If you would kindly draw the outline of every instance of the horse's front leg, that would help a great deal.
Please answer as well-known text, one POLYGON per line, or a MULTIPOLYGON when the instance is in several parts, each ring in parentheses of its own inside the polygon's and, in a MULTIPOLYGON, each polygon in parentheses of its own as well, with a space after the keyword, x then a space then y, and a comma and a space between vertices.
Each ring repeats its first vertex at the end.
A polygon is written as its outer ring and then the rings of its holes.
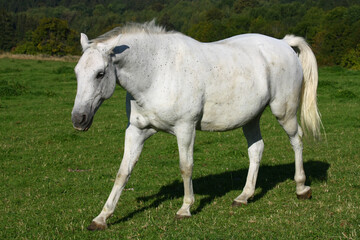
POLYGON ((130 124, 126 131, 125 138, 124 156, 117 174, 114 185, 110 194, 101 212, 97 217, 93 219, 92 223, 89 225, 88 230, 102 230, 107 227, 106 223, 106 219, 110 217, 113 213, 120 196, 128 180, 135 165, 138 160, 141 153, 143 147, 144 141, 155 133, 157 132, 152 129, 148 129, 142 130, 130 124))
POLYGON ((183 181, 184 185, 184 195, 183 204, 179 211, 175 214, 177 218, 186 218, 191 216, 190 209, 194 202, 194 197, 192 181, 193 159, 193 149, 196 131, 193 125, 187 126, 189 125, 183 125, 176 128, 175 132, 177 139, 179 151, 180 163, 180 168, 183 181))

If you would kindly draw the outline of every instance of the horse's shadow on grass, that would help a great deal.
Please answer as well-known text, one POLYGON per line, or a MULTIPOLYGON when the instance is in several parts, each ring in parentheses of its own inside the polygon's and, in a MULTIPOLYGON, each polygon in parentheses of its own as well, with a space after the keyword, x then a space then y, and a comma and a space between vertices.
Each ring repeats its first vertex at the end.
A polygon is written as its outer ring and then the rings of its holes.
MULTIPOLYGON (((231 191, 235 190, 239 191, 234 198, 240 193, 245 184, 248 169, 241 169, 234 171, 228 171, 218 174, 210 175, 193 179, 194 193, 200 195, 205 195, 206 197, 201 199, 197 208, 192 210, 192 214, 195 215, 200 212, 201 212, 204 207, 212 202, 216 198, 221 197, 231 191)), ((276 185, 289 179, 293 179, 294 173, 294 163, 290 164, 287 164, 271 166, 264 165, 260 166, 257 184, 257 188, 261 188, 261 191, 252 198, 251 202, 255 202, 263 197, 269 190, 273 189, 276 185)), ((135 215, 148 209, 158 207, 161 203, 171 199, 183 197, 183 183, 176 179, 174 182, 165 186, 161 187, 160 191, 156 194, 144 197, 137 198, 138 201, 148 202, 154 200, 151 204, 148 205, 136 210, 124 217, 116 220, 109 225, 114 225, 129 220, 135 215)), ((303 164, 307 177, 306 185, 311 185, 312 181, 327 181, 327 171, 331 164, 317 161, 309 161, 303 164)), ((294 195, 291 197, 295 197, 295 183, 294 186, 294 195)), ((231 202, 229 202, 230 207, 231 202)))

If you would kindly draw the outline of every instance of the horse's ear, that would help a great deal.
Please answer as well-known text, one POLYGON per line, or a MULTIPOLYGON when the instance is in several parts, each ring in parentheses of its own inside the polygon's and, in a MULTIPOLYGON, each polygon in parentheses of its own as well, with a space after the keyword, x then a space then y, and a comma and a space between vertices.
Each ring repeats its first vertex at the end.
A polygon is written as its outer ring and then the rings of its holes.
POLYGON ((100 43, 96 46, 106 55, 110 55, 112 53, 114 48, 118 45, 119 41, 120 41, 121 35, 118 36, 108 41, 103 43, 100 43))
POLYGON ((87 35, 83 33, 81 33, 81 38, 80 40, 83 51, 85 51, 89 46, 90 45, 89 42, 87 35))

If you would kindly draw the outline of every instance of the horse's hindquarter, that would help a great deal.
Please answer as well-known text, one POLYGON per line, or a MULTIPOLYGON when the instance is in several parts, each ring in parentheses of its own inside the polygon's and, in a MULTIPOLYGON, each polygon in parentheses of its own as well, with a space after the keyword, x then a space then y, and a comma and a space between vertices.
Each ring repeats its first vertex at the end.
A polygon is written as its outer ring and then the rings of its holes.
POLYGON ((297 58, 289 47, 285 45, 281 41, 271 38, 259 35, 250 35, 242 35, 207 45, 209 52, 207 59, 211 64, 212 77, 204 80, 206 84, 205 102, 200 127, 201 130, 210 131, 224 131, 240 127, 261 113, 268 103, 278 94, 279 89, 273 85, 285 85, 293 73, 291 62, 297 61, 297 58))

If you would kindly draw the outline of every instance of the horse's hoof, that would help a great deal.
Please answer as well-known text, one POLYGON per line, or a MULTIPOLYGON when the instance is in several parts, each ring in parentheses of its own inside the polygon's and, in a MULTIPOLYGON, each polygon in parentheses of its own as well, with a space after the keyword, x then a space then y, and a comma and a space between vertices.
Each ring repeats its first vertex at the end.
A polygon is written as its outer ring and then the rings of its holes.
POLYGON ((234 200, 232 204, 232 207, 238 207, 242 206, 247 205, 247 203, 236 201, 234 200))
POLYGON ((87 229, 91 231, 101 230, 105 230, 107 227, 107 225, 105 224, 101 224, 94 221, 92 221, 92 222, 88 227, 87 229))
POLYGON ((312 191, 310 188, 309 190, 302 194, 296 194, 298 199, 301 200, 311 199, 312 197, 312 191))
POLYGON ((176 220, 185 219, 189 218, 192 216, 190 215, 182 215, 176 214, 175 217, 176 220))

